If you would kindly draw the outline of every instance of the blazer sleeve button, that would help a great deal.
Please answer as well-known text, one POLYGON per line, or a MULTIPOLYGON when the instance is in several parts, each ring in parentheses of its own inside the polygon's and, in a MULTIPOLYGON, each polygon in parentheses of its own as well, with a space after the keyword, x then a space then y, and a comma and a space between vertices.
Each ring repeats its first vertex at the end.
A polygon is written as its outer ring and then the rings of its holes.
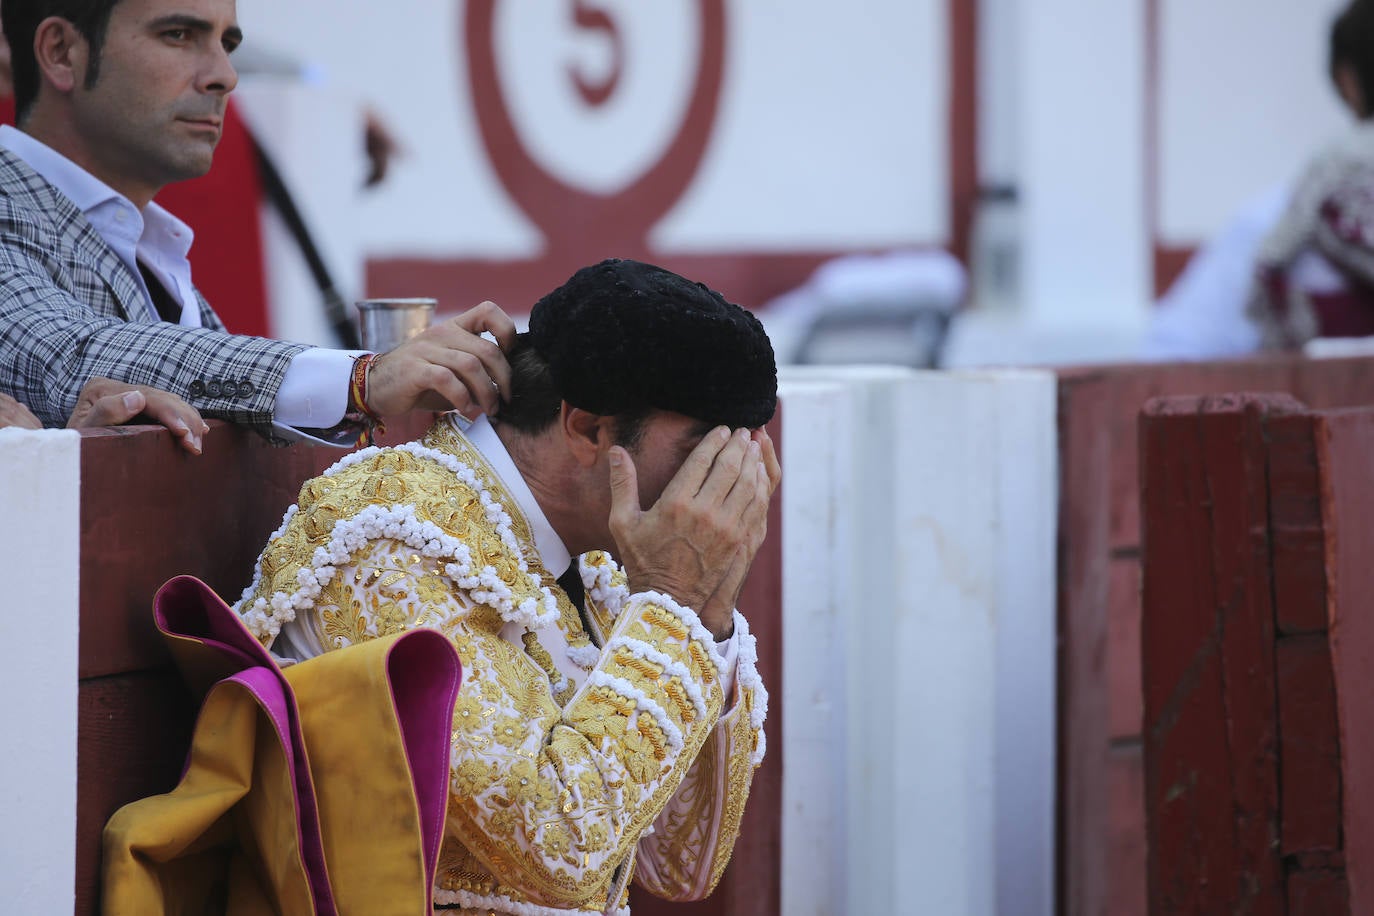
POLYGON ((243 379, 238 384, 238 395, 242 398, 251 398, 256 392, 255 386, 247 379, 243 379))
POLYGON ((222 383, 218 380, 211 380, 206 386, 206 394, 212 398, 218 398, 223 394, 222 383))
POLYGON ((201 380, 195 380, 189 385, 188 393, 191 398, 199 398, 206 396, 206 384, 201 380))

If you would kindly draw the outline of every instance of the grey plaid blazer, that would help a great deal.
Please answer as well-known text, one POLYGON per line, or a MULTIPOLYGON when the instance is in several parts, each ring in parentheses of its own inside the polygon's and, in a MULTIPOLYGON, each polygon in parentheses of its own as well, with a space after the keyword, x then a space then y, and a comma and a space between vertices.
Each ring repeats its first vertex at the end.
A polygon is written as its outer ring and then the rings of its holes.
POLYGON ((154 320, 132 273, 69 199, 7 150, 0 148, 0 389, 26 404, 47 426, 64 426, 85 383, 96 376, 165 389, 186 399, 204 415, 246 424, 275 439, 271 422, 277 393, 290 360, 307 346, 227 333, 208 303, 197 292, 203 328, 190 328, 154 320))

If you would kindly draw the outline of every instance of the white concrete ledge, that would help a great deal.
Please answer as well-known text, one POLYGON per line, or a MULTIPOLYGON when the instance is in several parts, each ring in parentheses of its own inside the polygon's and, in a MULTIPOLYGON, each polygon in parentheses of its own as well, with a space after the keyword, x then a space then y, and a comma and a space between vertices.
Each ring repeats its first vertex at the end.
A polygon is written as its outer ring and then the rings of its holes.
POLYGON ((920 373, 889 367, 784 369, 782 380, 784 446, 785 746, 783 884, 786 913, 881 912, 1049 916, 1053 911, 1054 763, 1054 598, 1056 486, 1055 381, 1047 372, 920 373))
POLYGON ((5 811, 0 843, 0 891, 6 913, 70 913, 74 905, 76 842, 80 498, 80 438, 74 431, 32 431, 0 428, 0 554, 5 560, 6 584, 0 591, 0 643, 8 648, 0 673, 0 732, 6 736, 6 752, 0 755, 0 810, 5 811))
POLYGON ((857 570, 848 560, 855 550, 855 513, 848 511, 857 481, 852 448, 860 388, 831 382, 784 382, 780 387, 785 475, 781 493, 783 537, 783 704, 782 912, 799 916, 825 916, 846 911, 848 845, 835 839, 846 837, 847 693, 843 648, 847 643, 849 601, 857 570))

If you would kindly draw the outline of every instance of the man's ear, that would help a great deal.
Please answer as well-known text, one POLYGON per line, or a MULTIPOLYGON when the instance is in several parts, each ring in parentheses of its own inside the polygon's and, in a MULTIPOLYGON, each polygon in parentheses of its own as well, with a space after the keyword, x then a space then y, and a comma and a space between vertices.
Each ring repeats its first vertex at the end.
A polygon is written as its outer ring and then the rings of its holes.
POLYGON ((574 407, 564 402, 561 407, 559 422, 564 439, 577 462, 584 467, 591 467, 614 443, 614 422, 612 418, 596 414, 574 407))
POLYGON ((45 83, 61 94, 71 93, 84 79, 88 68, 89 44, 72 23, 60 17, 52 16, 42 21, 35 32, 34 45, 36 60, 41 76, 40 86, 45 83))

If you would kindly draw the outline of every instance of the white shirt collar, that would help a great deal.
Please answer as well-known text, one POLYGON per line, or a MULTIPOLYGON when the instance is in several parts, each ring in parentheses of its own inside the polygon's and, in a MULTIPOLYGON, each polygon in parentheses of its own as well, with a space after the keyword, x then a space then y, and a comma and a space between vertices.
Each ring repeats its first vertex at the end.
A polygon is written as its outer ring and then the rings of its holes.
POLYGON ((191 228, 153 201, 139 211, 128 199, 69 159, 35 138, 9 125, 0 126, 0 146, 18 157, 71 201, 86 217, 96 231, 126 264, 151 305, 137 262, 141 259, 184 306, 183 323, 199 325, 198 309, 185 307, 193 301, 188 254, 194 239, 191 228))
MULTIPOLYGON (((133 203, 78 165, 42 142, 10 125, 0 126, 0 145, 15 155, 72 201, 77 208, 86 213, 111 200, 122 201, 133 209, 133 203)), ((185 247, 189 252, 192 230, 183 222, 154 202, 150 202, 141 214, 151 225, 155 222, 171 230, 179 230, 188 240, 185 247)))
POLYGON ((540 559, 546 570, 558 577, 571 565, 572 558, 568 550, 548 521, 489 420, 485 415, 470 423, 456 414, 452 414, 464 435, 489 463, 528 521, 540 559))

